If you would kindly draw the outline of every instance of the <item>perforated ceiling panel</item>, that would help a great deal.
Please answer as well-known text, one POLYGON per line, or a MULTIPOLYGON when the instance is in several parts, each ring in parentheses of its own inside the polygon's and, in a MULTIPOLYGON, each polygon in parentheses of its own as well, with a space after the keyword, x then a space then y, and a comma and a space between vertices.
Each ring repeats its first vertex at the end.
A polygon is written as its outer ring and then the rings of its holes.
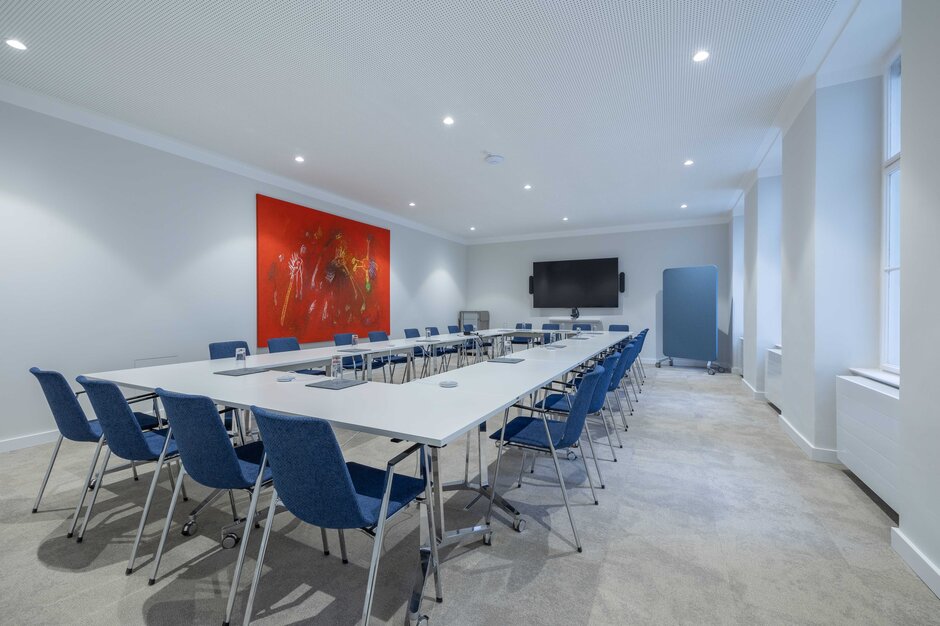
POLYGON ((0 38, 17 37, 30 48, 22 53, 0 45, 0 78, 462 236, 502 235, 703 217, 726 212, 736 197, 735 190, 837 0, 443 0, 438 2, 269 0, 102 0, 85 2, 6 0, 0 4, 0 38), (506 156, 502 166, 484 164, 486 150, 506 156), (709 49, 712 58, 698 65, 690 60, 696 49, 709 49), (449 113, 457 122, 448 128, 440 120, 449 113), (304 165, 293 162, 295 153, 306 157, 304 165))

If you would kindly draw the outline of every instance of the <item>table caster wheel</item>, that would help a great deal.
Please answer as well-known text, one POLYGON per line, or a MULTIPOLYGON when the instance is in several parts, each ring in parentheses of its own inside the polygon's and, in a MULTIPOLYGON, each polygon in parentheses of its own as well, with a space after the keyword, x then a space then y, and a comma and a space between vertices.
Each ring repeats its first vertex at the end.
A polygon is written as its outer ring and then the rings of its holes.
POLYGON ((429 617, 426 615, 421 615, 423 616, 419 617, 416 623, 416 626, 427 626, 429 623, 429 617))
POLYGON ((513 528, 515 531, 520 533, 524 531, 526 527, 526 521, 522 518, 514 520, 513 524, 513 528))
POLYGON ((488 546, 492 546, 492 533, 485 533, 483 537, 483 543, 488 546))
POLYGON ((577 459, 576 455, 572 450, 568 450, 566 455, 567 459, 568 460, 572 461, 577 459))
POLYGON ((183 525, 182 529, 181 534, 188 537, 194 535, 196 532, 198 527, 196 521, 188 521, 183 525))
POLYGON ((236 546, 241 539, 242 538, 234 533, 226 533, 222 538, 222 547, 226 549, 226 550, 230 550, 236 546))

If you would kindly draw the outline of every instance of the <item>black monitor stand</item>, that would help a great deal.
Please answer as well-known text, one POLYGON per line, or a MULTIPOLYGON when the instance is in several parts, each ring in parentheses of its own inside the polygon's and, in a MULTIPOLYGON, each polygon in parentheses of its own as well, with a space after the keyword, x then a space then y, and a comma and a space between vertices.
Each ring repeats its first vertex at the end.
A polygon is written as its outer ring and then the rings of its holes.
POLYGON ((580 313, 578 307, 573 307, 571 311, 571 318, 574 319, 578 319, 580 315, 580 313))

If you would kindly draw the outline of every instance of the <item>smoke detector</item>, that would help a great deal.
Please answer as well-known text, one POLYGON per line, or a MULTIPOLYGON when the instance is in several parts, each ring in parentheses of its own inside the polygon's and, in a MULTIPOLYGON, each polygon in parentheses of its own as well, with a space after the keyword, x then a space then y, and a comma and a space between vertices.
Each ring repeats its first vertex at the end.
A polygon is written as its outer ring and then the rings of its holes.
POLYGON ((490 165, 499 165, 504 161, 504 157, 501 155, 491 153, 487 153, 483 160, 490 165))

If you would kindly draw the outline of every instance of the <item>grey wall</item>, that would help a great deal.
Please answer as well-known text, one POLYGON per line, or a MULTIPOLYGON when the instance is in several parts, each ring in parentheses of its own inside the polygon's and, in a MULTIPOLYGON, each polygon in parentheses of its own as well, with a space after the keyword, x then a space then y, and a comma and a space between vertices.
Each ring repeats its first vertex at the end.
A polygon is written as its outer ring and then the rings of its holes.
POLYGON ((903 74, 902 97, 901 248, 902 252, 901 327, 901 361, 902 371, 900 447, 903 452, 900 462, 900 529, 907 541, 921 551, 919 557, 908 551, 906 558, 936 593, 940 595, 940 456, 940 416, 937 403, 936 380, 937 349, 940 344, 940 294, 936 273, 940 265, 940 178, 937 171, 937 147, 940 143, 940 117, 937 113, 940 91, 936 63, 940 50, 937 26, 940 22, 940 4, 934 0, 904 0, 902 7, 903 74))
POLYGON ((59 370, 72 380, 77 374, 142 365, 159 356, 170 362, 206 358, 208 341, 243 338, 254 344, 256 332, 255 193, 260 193, 391 228, 391 326, 396 335, 406 326, 453 323, 464 304, 466 285, 466 247, 458 244, 147 147, 0 102, 0 222, 0 291, 4 294, 1 330, 4 357, 0 362, 0 384, 4 401, 4 418, 0 423, 0 441, 48 431, 54 426, 37 384, 26 371, 33 365, 59 370))
POLYGON ((701 226, 469 246, 467 306, 471 309, 489 310, 494 326, 530 320, 540 323, 554 316, 568 316, 570 309, 534 309, 528 290, 528 278, 532 272, 532 262, 538 261, 617 256, 620 260, 620 270, 626 273, 626 292, 621 294, 619 309, 581 309, 582 317, 600 317, 605 323, 629 323, 632 329, 651 328, 644 359, 661 354, 662 341, 659 335, 660 302, 663 270, 673 267, 715 264, 719 267, 719 301, 720 361, 730 367, 731 358, 730 329, 730 242, 728 224, 701 226))

